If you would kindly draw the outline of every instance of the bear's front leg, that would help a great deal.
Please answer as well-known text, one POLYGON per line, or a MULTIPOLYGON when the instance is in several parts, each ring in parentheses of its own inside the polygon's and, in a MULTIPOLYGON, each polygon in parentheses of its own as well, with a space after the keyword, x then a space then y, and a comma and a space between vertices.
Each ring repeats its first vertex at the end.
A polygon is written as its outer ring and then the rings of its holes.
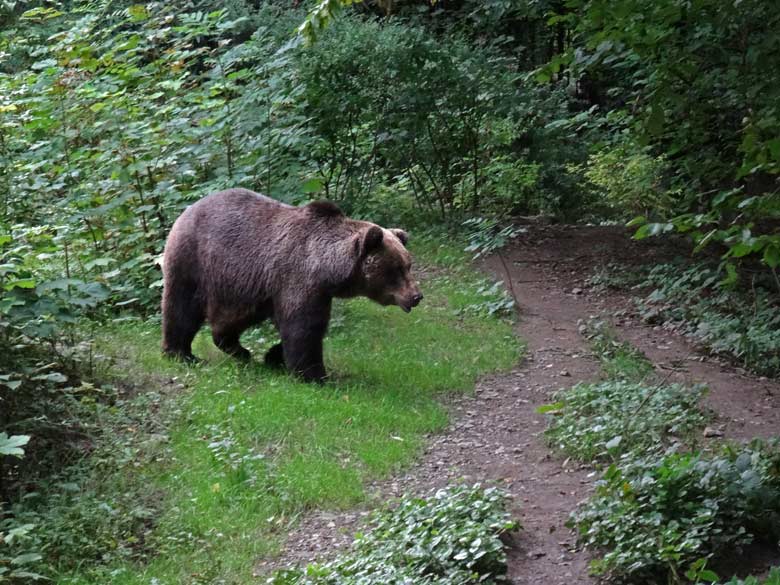
POLYGON ((284 324, 280 328, 284 361, 288 371, 301 377, 304 381, 311 382, 324 383, 326 376, 323 360, 323 340, 327 327, 327 321, 313 320, 302 318, 297 318, 284 324))
POLYGON ((265 355, 264 361, 267 366, 275 368, 284 368, 285 364, 282 343, 280 342, 271 347, 265 355))
POLYGON ((218 348, 227 354, 236 358, 242 361, 249 361, 251 358, 251 353, 240 344, 240 332, 217 327, 212 330, 212 337, 215 344, 218 348))

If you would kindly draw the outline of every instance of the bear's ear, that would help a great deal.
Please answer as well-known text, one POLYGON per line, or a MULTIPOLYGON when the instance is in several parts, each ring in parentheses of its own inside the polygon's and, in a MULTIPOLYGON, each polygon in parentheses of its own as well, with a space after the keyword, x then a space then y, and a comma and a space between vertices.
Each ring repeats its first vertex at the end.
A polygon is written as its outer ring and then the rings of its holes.
POLYGON ((401 229, 393 228, 388 231, 391 231, 398 239, 405 247, 409 239, 408 233, 401 229))
POLYGON ((359 234, 355 244, 358 258, 362 260, 364 258, 370 253, 380 248, 383 242, 384 236, 382 229, 375 225, 368 228, 366 231, 359 234))

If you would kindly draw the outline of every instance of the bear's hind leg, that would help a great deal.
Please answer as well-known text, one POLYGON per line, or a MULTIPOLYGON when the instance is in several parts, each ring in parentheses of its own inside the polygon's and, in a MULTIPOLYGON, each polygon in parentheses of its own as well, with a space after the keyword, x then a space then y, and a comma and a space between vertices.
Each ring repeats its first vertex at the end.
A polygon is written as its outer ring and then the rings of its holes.
POLYGON ((204 321, 204 315, 199 303, 191 291, 186 295, 176 295, 173 290, 165 290, 162 309, 162 321, 163 341, 162 346, 164 354, 170 357, 190 362, 197 362, 198 360, 192 353, 191 345, 194 338, 204 321))

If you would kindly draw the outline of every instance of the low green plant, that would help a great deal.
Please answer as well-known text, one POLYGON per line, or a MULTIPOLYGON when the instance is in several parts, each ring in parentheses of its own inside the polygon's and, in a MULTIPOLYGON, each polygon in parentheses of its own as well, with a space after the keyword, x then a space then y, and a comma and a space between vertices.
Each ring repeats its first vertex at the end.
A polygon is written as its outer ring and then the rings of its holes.
POLYGON ((367 533, 358 535, 351 553, 326 564, 278 572, 266 582, 273 585, 399 585, 412 583, 430 585, 464 585, 470 583, 493 583, 505 581, 507 568, 502 535, 519 527, 506 510, 508 496, 495 488, 484 489, 476 485, 472 487, 449 487, 437 491, 427 498, 404 497, 397 507, 386 509, 376 514, 367 533))
POLYGON ((627 453, 636 454, 662 451, 669 446, 690 439, 707 419, 697 405, 706 390, 702 385, 691 388, 676 384, 654 386, 625 380, 609 380, 598 383, 582 383, 554 395, 557 402, 540 407, 540 411, 550 414, 550 422, 545 435, 550 444, 570 456, 582 461, 614 461, 627 453))
POLYGON ((42 559, 42 555, 36 550, 31 549, 28 542, 30 533, 35 529, 34 525, 20 523, 11 518, 4 518, 0 513, 0 583, 14 584, 42 580, 46 580, 43 576, 33 571, 42 559))
POLYGON ((483 288, 480 292, 485 296, 494 298, 483 303, 479 303, 478 306, 486 306, 489 314, 498 313, 510 313, 517 304, 517 296, 513 287, 511 275, 501 249, 526 230, 510 224, 503 224, 502 219, 495 217, 475 217, 464 221, 462 225, 467 229, 466 237, 469 244, 464 251, 472 253, 475 260, 495 254, 501 263, 506 281, 509 287, 509 296, 505 290, 500 290, 502 283, 496 282, 491 288, 483 288))
POLYGON ((474 260, 498 252, 526 229, 502 222, 501 218, 491 217, 475 217, 463 222, 468 242, 466 251, 474 254, 474 260))
MULTIPOLYGON (((28 534, 35 529, 35 525, 21 522, 14 517, 6 518, 2 507, 3 503, 0 499, 0 583, 19 583, 25 581, 35 581, 44 579, 43 576, 30 570, 43 558, 39 551, 30 546, 28 534)), ((0 457, 12 457, 21 458, 24 454, 23 446, 29 441, 30 436, 8 435, 4 432, 0 432, 0 457)))
POLYGON ((571 388, 559 391, 554 396, 555 402, 540 407, 539 411, 551 415, 545 434, 550 444, 570 456, 582 461, 614 461, 629 453, 636 455, 649 452, 662 452, 671 445, 690 440, 707 419, 698 404, 707 389, 700 385, 689 388, 681 385, 655 381, 653 363, 631 344, 618 340, 607 321, 594 318, 579 323, 579 330, 590 342, 595 354, 599 357, 606 381, 578 384, 571 388))
POLYGON ((467 306, 463 310, 467 312, 478 314, 495 315, 509 317, 515 314, 515 301, 507 291, 502 281, 491 282, 486 280, 477 287, 475 293, 479 296, 479 300, 467 306))
POLYGON ((741 579, 734 577, 724 585, 780 585, 780 567, 772 567, 765 579, 760 579, 754 576, 749 576, 744 579, 741 579))
POLYGON ((780 372, 780 308, 776 297, 761 286, 753 286, 749 289, 726 286, 721 273, 714 268, 698 264, 683 269, 670 263, 653 267, 642 285, 654 289, 647 296, 639 301, 640 312, 644 319, 651 322, 664 322, 701 343, 714 353, 736 360, 746 368, 765 375, 774 375, 780 372))
POLYGON ((606 265, 598 267, 594 272, 587 280, 588 285, 600 290, 611 289, 623 290, 631 288, 639 284, 646 276, 646 272, 640 268, 634 268, 609 261, 606 265))
POLYGON ((82 371, 89 369, 89 345, 78 332, 76 324, 81 317, 96 317, 97 307, 109 297, 109 290, 93 272, 75 263, 67 239, 69 229, 49 225, 4 227, 0 221, 0 500, 7 499, 18 481, 31 480, 33 475, 51 467, 52 462, 67 460, 73 436, 79 434, 78 408, 74 394, 88 395, 79 378, 82 371), (2 455, 20 455, 23 445, 28 457, 12 466, 4 465, 2 455))
POLYGON ((609 466, 589 500, 571 515, 569 525, 576 530, 581 543, 602 554, 590 564, 594 574, 635 581, 645 579, 663 579, 670 583, 683 583, 685 570, 701 558, 710 558, 722 551, 751 542, 758 538, 777 538, 780 534, 780 450, 777 443, 755 443, 743 448, 725 447, 718 454, 686 453, 669 453, 663 456, 652 455, 642 458, 626 457, 622 463, 609 466))
POLYGON ((159 502, 155 490, 144 490, 140 481, 134 485, 122 484, 116 480, 119 469, 104 469, 106 478, 90 477, 87 469, 68 469, 67 480, 53 481, 40 485, 38 491, 31 493, 25 501, 11 506, 10 511, 14 521, 37 528, 28 535, 29 545, 39 552, 39 571, 50 574, 52 566, 64 571, 76 567, 87 560, 106 564, 143 559, 149 551, 151 543, 147 541, 156 523, 159 502))
POLYGON ((592 318, 586 321, 579 321, 579 331, 589 340, 594 351, 599 357, 605 375, 610 379, 623 379, 635 381, 646 381, 654 374, 654 367, 652 363, 644 354, 629 343, 621 341, 617 338, 608 321, 596 318, 592 318))

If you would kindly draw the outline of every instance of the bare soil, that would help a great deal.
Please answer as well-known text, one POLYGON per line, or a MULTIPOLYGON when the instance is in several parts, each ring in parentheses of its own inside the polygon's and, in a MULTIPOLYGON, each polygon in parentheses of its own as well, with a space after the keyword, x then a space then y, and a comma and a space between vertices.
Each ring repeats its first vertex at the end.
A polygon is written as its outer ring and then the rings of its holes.
MULTIPOLYGON (((512 371, 480 380, 474 396, 452 400, 452 423, 444 433, 432 436, 422 459, 401 475, 372 484, 366 508, 344 512, 318 512, 304 517, 293 529, 279 558, 259 562, 255 573, 264 575, 276 568, 326 559, 348 544, 373 507, 405 493, 421 494, 454 481, 499 483, 513 496, 513 512, 524 527, 512 541, 509 551, 509 577, 512 583, 583 584, 596 582, 588 573, 588 554, 577 549, 574 535, 564 526, 569 513, 586 497, 598 476, 592 469, 568 461, 551 451, 542 437, 546 419, 535 408, 550 401, 555 390, 599 377, 599 365, 579 332, 578 321, 595 315, 611 318, 619 336, 641 350, 669 380, 707 384, 710 389, 706 405, 717 415, 708 433, 739 441, 780 435, 780 382, 757 377, 703 354, 686 340, 663 328, 643 326, 627 293, 592 289, 586 279, 608 262, 632 265, 665 261, 679 249, 679 243, 630 240, 625 229, 603 227, 533 226, 499 257, 489 258, 482 267, 507 282, 507 269, 519 304, 518 336, 528 344, 524 360, 512 371)), ((761 549, 746 568, 758 573, 780 562, 780 554, 761 549)), ((724 572, 745 568, 744 557, 726 565, 724 572)))

